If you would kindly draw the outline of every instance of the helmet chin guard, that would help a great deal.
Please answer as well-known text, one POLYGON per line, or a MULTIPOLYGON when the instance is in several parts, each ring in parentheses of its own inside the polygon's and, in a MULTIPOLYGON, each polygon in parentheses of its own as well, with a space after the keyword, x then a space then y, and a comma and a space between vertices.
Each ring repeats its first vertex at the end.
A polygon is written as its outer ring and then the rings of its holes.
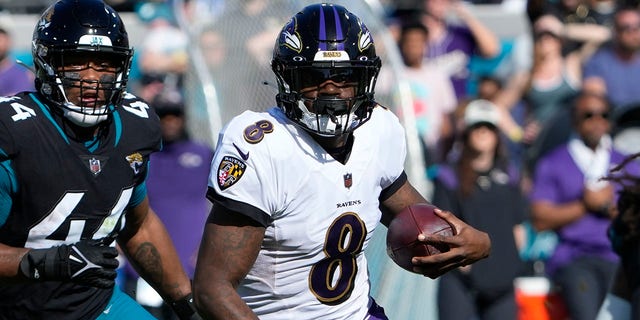
POLYGON ((345 133, 353 131, 354 127, 368 119, 359 119, 359 116, 351 111, 360 110, 360 106, 355 104, 362 104, 362 100, 352 99, 341 99, 333 97, 320 97, 315 99, 301 98, 298 102, 298 107, 301 112, 301 116, 298 119, 299 124, 303 126, 306 130, 323 137, 340 136, 345 133), (305 104, 310 104, 312 110, 316 111, 315 113, 308 110, 305 104))
POLYGON ((294 16, 283 28, 275 44, 272 62, 272 69, 276 76, 279 91, 276 97, 278 105, 293 122, 314 135, 324 137, 339 137, 349 133, 369 119, 374 105, 374 89, 381 63, 375 52, 372 36, 369 31, 359 18, 341 6, 332 4, 315 4, 306 7, 294 16), (354 93, 352 97, 320 96, 313 98, 304 97, 302 90, 317 87, 328 79, 345 86, 353 87, 354 93))
POLYGON ((75 105, 71 103, 65 103, 63 110, 63 114, 68 120, 77 125, 81 127, 90 127, 95 126, 104 121, 108 119, 109 109, 111 109, 106 106, 102 106, 97 108, 94 108, 95 114, 89 114, 82 111, 83 108, 75 105))

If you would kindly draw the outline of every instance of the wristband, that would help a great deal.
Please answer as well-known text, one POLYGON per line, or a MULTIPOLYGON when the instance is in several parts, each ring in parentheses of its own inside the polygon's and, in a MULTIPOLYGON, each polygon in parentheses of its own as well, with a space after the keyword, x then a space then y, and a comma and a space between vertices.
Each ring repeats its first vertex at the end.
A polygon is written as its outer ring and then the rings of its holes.
POLYGON ((191 293, 186 296, 178 300, 169 303, 169 304, 178 317, 178 318, 182 320, 197 319, 201 319, 197 313, 197 311, 193 302, 193 296, 191 293))

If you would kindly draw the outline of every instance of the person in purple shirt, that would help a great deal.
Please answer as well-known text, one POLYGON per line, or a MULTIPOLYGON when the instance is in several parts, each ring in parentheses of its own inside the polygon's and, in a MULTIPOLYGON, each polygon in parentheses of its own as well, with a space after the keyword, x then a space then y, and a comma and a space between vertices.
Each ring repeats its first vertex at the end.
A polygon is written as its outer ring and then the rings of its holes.
MULTIPOLYGON (((552 150, 541 158, 534 169, 533 186, 530 194, 532 223, 537 230, 553 230, 557 232, 559 241, 555 251, 546 263, 546 271, 560 290, 572 320, 594 319, 612 281, 618 264, 618 257, 613 251, 607 235, 607 230, 612 219, 617 213, 615 205, 618 186, 602 179, 607 175, 609 169, 623 161, 625 156, 612 148, 609 117, 611 107, 606 97, 585 91, 578 94, 572 106, 573 135, 568 142, 552 150)), ((638 166, 632 165, 625 170, 638 172, 638 166)))
POLYGON ((153 156, 153 164, 150 168, 147 183, 150 200, 150 204, 165 224, 173 240, 187 274, 192 278, 195 267, 195 259, 203 228, 211 206, 205 196, 210 165, 213 155, 213 150, 205 145, 190 139, 186 131, 184 107, 181 103, 168 103, 155 104, 160 117, 163 139, 163 149, 153 156))
POLYGON ((0 27, 0 96, 8 96, 16 94, 23 91, 35 91, 34 80, 34 74, 27 68, 16 63, 14 58, 11 53, 13 46, 12 37, 6 29, 0 27))
POLYGON ((585 64, 583 70, 583 90, 606 93, 611 100, 615 108, 628 106, 635 103, 640 103, 640 92, 636 87, 640 80, 640 11, 635 7, 623 7, 618 10, 614 17, 614 24, 612 30, 612 41, 598 50, 585 64))
MULTIPOLYGON (((163 223, 172 239, 184 269, 191 280, 195 270, 196 258, 203 230, 210 208, 209 202, 205 196, 213 150, 205 145, 190 139, 186 129, 186 122, 184 106, 181 102, 165 98, 161 95, 152 102, 160 118, 163 142, 162 150, 153 154, 146 184, 149 196, 149 203, 163 223)), ((163 319, 174 319, 170 307, 164 304, 157 308, 152 303, 145 306, 151 313, 163 319)), ((140 290, 137 274, 131 268, 127 268, 126 275, 128 292, 140 290)), ((138 297, 139 301, 143 306, 148 297, 138 297)))
POLYGON ((453 0, 424 0, 424 11, 422 21, 429 31, 429 43, 425 58, 447 71, 454 86, 456 96, 459 101, 469 97, 467 85, 470 78, 469 64, 472 56, 476 54, 484 58, 492 58, 497 56, 501 50, 499 39, 494 32, 472 14, 463 1, 453 0), (450 19, 451 13, 457 18, 455 22, 450 19))

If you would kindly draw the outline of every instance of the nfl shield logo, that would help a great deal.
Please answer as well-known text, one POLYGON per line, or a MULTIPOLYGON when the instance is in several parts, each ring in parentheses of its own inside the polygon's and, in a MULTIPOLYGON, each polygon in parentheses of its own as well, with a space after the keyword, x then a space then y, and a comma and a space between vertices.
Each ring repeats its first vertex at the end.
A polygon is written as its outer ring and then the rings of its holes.
POLYGON ((343 176, 344 181, 344 185, 346 188, 350 188, 352 185, 352 174, 350 173, 348 173, 343 176))
POLYGON ((97 175, 101 170, 101 165, 100 160, 94 158, 90 158, 92 159, 89 159, 89 168, 91 172, 95 175, 97 175))

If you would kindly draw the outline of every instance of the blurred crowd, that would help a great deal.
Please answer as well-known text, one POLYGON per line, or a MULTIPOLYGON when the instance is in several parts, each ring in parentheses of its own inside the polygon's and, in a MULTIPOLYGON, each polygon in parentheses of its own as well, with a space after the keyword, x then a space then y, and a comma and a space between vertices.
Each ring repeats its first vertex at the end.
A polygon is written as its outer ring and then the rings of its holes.
MULTIPOLYGON (((500 39, 468 10, 471 4, 452 0, 425 0, 419 10, 400 10, 390 17, 390 25, 397 35, 400 52, 407 67, 419 132, 422 136, 428 177, 434 182, 433 203, 459 214, 469 223, 490 233, 495 247, 489 259, 442 276, 438 292, 438 313, 440 319, 524 319, 538 319, 517 297, 516 278, 538 276, 549 280, 548 296, 556 294, 561 299, 546 303, 556 309, 546 311, 551 319, 595 319, 613 281, 619 261, 607 236, 611 221, 617 214, 615 206, 620 188, 601 180, 615 164, 621 163, 625 156, 637 152, 637 111, 640 107, 640 93, 637 89, 640 73, 640 14, 637 4, 612 0, 596 1, 527 1, 525 10, 530 32, 523 41, 515 42, 511 58, 501 56, 506 39, 500 39), (439 68, 449 77, 455 103, 451 107, 451 94, 433 84, 432 79, 437 73, 429 68, 439 68), (472 66, 475 57, 482 61, 494 61, 494 67, 474 73, 472 66), (422 59, 415 59, 415 50, 422 52, 422 59), (431 76, 411 76, 421 71, 431 76), (464 301, 453 307, 449 301, 464 301), (419 30, 423 37, 413 36, 419 30)), ((627 169, 637 174, 637 165, 627 169)))
MULTIPOLYGON (((414 101, 414 111, 424 147, 426 172, 434 184, 433 203, 462 216, 467 222, 490 233, 495 246, 489 259, 442 276, 438 291, 439 319, 525 319, 538 319, 517 297, 516 278, 538 276, 549 280, 548 296, 556 295, 561 298, 547 303, 556 309, 547 311, 550 318, 596 319, 616 273, 620 259, 613 251, 606 232, 617 213, 615 209, 619 188, 601 180, 615 164, 621 163, 625 156, 637 152, 637 111, 640 107, 640 93, 637 89, 640 73, 640 15, 637 3, 614 1, 527 1, 525 8, 529 29, 524 41, 512 42, 512 52, 507 56, 501 55, 508 40, 499 38, 468 10, 471 4, 453 0, 424 0, 418 10, 403 8, 390 16, 389 25, 395 32, 406 67, 414 101), (437 72, 432 67, 449 76, 452 90, 444 90, 431 83, 437 72), (494 61, 494 67, 473 73, 473 61, 494 61), (415 51, 421 51, 422 59, 415 59, 415 51), (453 307, 449 301, 464 301, 453 307), (430 76, 412 76, 421 72, 430 76)), ((637 166, 628 169, 637 174, 637 166)))
MULTIPOLYGON (((502 4, 502 0, 408 0, 383 2, 385 20, 404 64, 400 77, 409 84, 416 129, 421 139, 426 177, 433 185, 432 202, 459 215, 467 222, 490 233, 495 247, 489 259, 443 276, 437 298, 440 319, 516 319, 523 312, 513 283, 520 277, 542 277, 551 281, 550 291, 562 299, 558 318, 596 319, 619 262, 607 238, 607 229, 616 212, 617 187, 600 179, 625 156, 640 151, 640 89, 640 10, 635 0, 522 0, 521 7, 529 28, 519 39, 503 39, 474 14, 473 5, 502 4)), ((267 0, 185 0, 180 17, 214 23, 189 24, 197 33, 180 26, 173 1, 106 0, 117 10, 134 12, 145 25, 144 42, 137 44, 129 89, 156 107, 162 119, 165 149, 154 157, 148 184, 151 204, 168 227, 187 270, 192 272, 200 233, 187 230, 194 225, 203 226, 209 208, 204 196, 212 147, 191 138, 187 118, 189 112, 184 85, 191 64, 190 47, 198 47, 216 86, 218 102, 223 110, 235 110, 240 106, 262 108, 276 100, 259 98, 259 91, 272 96, 275 91, 262 83, 243 81, 248 77, 270 80, 269 60, 277 30, 296 7, 295 2, 267 0), (253 26, 256 30, 230 33, 220 26, 231 23, 253 26), (243 82, 245 95, 225 94, 243 82), (272 6, 280 6, 283 16, 274 15, 272 6), (232 69, 237 63, 252 67, 232 69)), ((34 77, 11 57, 11 33, 0 28, 0 94, 7 95, 32 87, 34 77)), ((143 296, 147 291, 133 271, 123 267, 123 283, 130 293, 154 310, 159 318, 168 317, 159 297, 143 296)), ((383 67, 376 92, 382 95, 396 95, 396 76, 383 67)))

